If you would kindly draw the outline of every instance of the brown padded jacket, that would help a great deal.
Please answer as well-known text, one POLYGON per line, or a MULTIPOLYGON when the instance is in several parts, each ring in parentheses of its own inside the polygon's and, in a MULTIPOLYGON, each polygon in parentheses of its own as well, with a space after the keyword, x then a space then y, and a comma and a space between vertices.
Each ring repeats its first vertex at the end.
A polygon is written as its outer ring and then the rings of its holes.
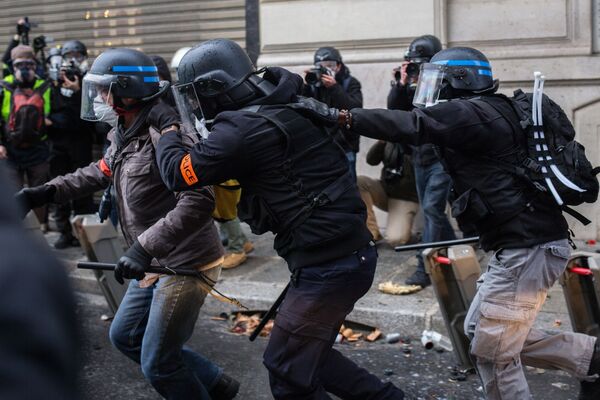
MULTIPOLYGON (((121 152, 113 162, 116 150, 114 140, 102 159, 72 173, 54 179, 46 184, 56 187, 55 201, 61 203, 96 192, 107 187, 112 179, 116 194, 120 225, 126 241, 129 246, 137 239, 146 251, 154 257, 152 264, 171 268, 204 266, 217 260, 223 255, 223 249, 215 226, 211 216, 214 208, 214 194, 211 187, 205 187, 195 190, 173 193, 164 185, 156 162, 155 145, 161 136, 154 128, 142 128, 142 133, 126 144, 121 152), (113 165, 113 170, 107 167, 113 165)), ((114 139, 114 130, 108 134, 110 139, 114 139)), ((193 141, 191 137, 187 137, 190 147, 193 141)))

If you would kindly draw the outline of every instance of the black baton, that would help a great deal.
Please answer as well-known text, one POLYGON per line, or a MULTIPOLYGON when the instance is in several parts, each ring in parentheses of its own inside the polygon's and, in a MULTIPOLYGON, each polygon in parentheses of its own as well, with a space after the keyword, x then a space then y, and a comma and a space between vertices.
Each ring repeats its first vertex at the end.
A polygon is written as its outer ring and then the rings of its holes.
POLYGON ((475 243, 479 241, 479 237, 471 237, 467 238, 452 240, 435 242, 414 244, 410 245, 398 246, 393 249, 397 252, 400 252, 414 250, 419 250, 429 248, 448 247, 456 245, 465 244, 475 243))
POLYGON ((271 307, 263 317, 258 325, 252 333, 248 339, 253 342, 263 329, 268 322, 274 315, 277 311, 280 305, 283 301, 288 290, 290 285, 289 281, 288 283, 271 307))
MULTIPOLYGON (((166 274, 170 275, 193 276, 198 277, 198 271, 192 270, 178 270, 176 271, 171 269, 159 267, 151 267, 145 272, 151 273, 166 274)), ((116 264, 96 262, 77 262, 77 268, 82 269, 96 270, 109 271, 114 271, 116 267, 116 264)))

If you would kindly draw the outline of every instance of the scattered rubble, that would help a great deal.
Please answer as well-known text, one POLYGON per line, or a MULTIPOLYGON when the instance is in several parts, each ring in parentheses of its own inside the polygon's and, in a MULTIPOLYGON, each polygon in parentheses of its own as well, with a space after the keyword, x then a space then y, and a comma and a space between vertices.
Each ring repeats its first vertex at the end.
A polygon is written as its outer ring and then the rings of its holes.
POLYGON ((382 292, 387 294, 400 295, 406 295, 418 292, 418 291, 422 290, 422 287, 418 285, 402 285, 394 283, 392 281, 388 281, 378 285, 378 289, 382 292))

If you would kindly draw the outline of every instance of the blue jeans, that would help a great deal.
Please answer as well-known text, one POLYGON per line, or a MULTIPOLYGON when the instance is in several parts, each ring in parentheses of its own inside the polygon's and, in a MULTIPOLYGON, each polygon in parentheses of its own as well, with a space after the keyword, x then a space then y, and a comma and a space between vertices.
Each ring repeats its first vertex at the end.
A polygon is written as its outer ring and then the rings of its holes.
POLYGON ((384 383, 376 377, 354 363, 332 347, 341 325, 347 315, 353 309, 355 302, 369 290, 373 280, 377 259, 376 249, 372 244, 345 257, 316 265, 303 267, 292 283, 278 312, 268 345, 265 351, 263 361, 269 372, 271 390, 275 399, 296 400, 321 400, 330 399, 329 392, 343 399, 400 400, 404 398, 402 391, 390 383, 384 383))
MULTIPOLYGON (((146 288, 139 288, 139 282, 132 280, 110 328, 110 339, 114 346, 125 355, 140 365, 144 376, 163 397, 171 399, 210 399, 208 392, 219 381, 223 371, 209 360, 188 348, 184 347, 184 343, 191 337, 201 306, 207 294, 199 287, 199 278, 180 276, 163 276, 153 285, 146 288)), ((221 268, 215 268, 205 273, 208 277, 216 281, 221 268)))
MULTIPOLYGON (((451 183, 451 178, 444 170, 440 161, 427 166, 415 165, 414 168, 417 191, 420 204, 424 214, 424 230, 422 240, 425 243, 446 240, 452 240, 457 238, 445 212, 451 183)), ((419 252, 418 256, 419 261, 417 269, 424 272, 424 265, 421 253, 419 252)))

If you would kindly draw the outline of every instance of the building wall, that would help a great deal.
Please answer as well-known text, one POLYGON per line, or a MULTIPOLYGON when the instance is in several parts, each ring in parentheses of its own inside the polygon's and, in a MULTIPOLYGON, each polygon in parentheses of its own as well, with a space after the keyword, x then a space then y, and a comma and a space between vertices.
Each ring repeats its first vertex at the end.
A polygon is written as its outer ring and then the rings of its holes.
MULTIPOLYGON (((424 0, 417 2, 410 0, 260 0, 261 54, 258 61, 259 65, 283 65, 299 72, 311 64, 313 51, 321 45, 333 45, 341 50, 344 60, 362 84, 366 108, 385 107, 393 68, 399 65, 408 44, 416 36, 432 33, 440 37, 445 46, 465 46, 476 47, 485 53, 491 60, 495 77, 501 79, 501 92, 510 93, 517 88, 532 89, 534 71, 542 71, 546 76, 546 93, 555 99, 565 110, 577 128, 577 139, 586 146, 588 156, 595 165, 600 165, 600 41, 600 0, 424 0)), ((569 220, 578 238, 598 238, 600 227, 600 204, 578 207, 594 222, 586 228, 573 220, 569 220)), ((371 140, 362 138, 359 171, 377 177, 379 168, 368 167, 363 160, 371 140)))
POLYGON ((2 0, 0 19, 0 49, 4 50, 8 42, 15 32, 16 20, 27 15, 31 21, 39 24, 30 32, 30 41, 36 36, 43 34, 54 39, 53 45, 60 45, 70 39, 79 39, 87 45, 92 57, 111 47, 127 47, 139 49, 149 54, 159 54, 169 62, 173 54, 178 48, 193 45, 205 40, 222 37, 230 38, 245 46, 246 28, 244 0, 105 0, 95 1, 51 0, 2 0))

